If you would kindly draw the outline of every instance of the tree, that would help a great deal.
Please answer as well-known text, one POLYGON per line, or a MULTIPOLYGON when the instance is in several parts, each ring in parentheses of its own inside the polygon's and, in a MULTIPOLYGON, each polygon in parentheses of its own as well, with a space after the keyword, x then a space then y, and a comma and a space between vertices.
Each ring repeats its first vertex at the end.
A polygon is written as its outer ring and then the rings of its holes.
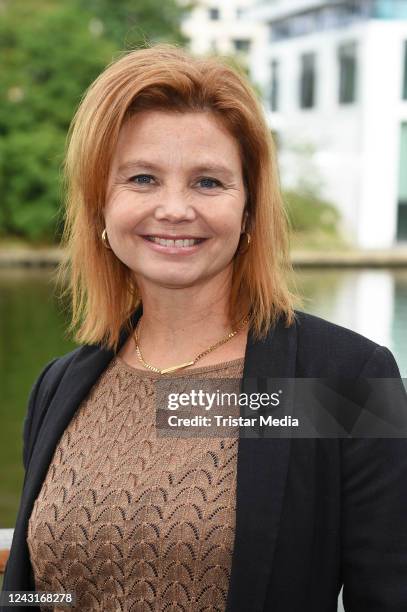
POLYGON ((118 48, 133 48, 143 42, 169 42, 185 44, 186 40, 179 27, 182 19, 194 6, 192 2, 182 2, 154 0, 76 0, 80 10, 90 11, 102 23, 108 37, 115 42, 118 48))
POLYGON ((70 1, 52 0, 2 0, 0 29, 0 235, 16 235, 40 242, 58 242, 62 227, 61 186, 60 175, 66 134, 71 120, 85 90, 101 71, 126 46, 120 43, 130 36, 132 46, 139 46, 162 39, 183 42, 177 24, 184 10, 177 7, 175 0, 168 0, 164 3, 153 0, 74 0, 70 1))

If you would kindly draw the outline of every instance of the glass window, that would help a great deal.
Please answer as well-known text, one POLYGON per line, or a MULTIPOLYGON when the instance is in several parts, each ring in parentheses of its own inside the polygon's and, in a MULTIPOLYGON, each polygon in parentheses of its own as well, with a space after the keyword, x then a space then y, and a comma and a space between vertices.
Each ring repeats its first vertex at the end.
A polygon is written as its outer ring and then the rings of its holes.
POLYGON ((320 11, 316 10, 297 15, 290 19, 290 36, 299 36, 307 34, 314 32, 318 29, 318 19, 320 11))
POLYGON ((306 109, 314 107, 315 103, 315 88, 316 84, 315 61, 315 53, 306 53, 301 56, 300 94, 300 108, 306 109))
POLYGON ((407 240, 407 175, 404 169, 405 169, 407 162, 407 123, 401 123, 400 144, 399 171, 398 200, 398 231, 397 236, 398 240, 407 240))
POLYGON ((279 85, 280 81, 279 74, 280 62, 277 60, 272 60, 271 65, 271 76, 270 99, 270 107, 272 111, 279 111, 279 85))
POLYGON ((218 8, 210 8, 209 11, 209 16, 210 20, 219 20, 220 16, 220 12, 218 8))
POLYGON ((374 16, 378 18, 387 19, 403 19, 407 18, 407 0, 375 0, 374 5, 374 16))
POLYGON ((290 21, 286 19, 287 20, 281 20, 276 22, 271 25, 270 32, 270 37, 272 41, 276 40, 275 41, 291 37, 290 30, 290 21))
POLYGON ((403 99, 407 101, 407 39, 404 43, 404 66, 403 85, 403 99))
POLYGON ((357 47, 355 43, 348 43, 340 45, 338 49, 339 77, 339 104, 347 104, 355 102, 356 96, 357 64, 357 47))
MULTIPOLYGON (((342 0, 341 2, 332 0, 332 4, 328 1, 325 6, 321 6, 280 19, 271 23, 271 27, 270 36, 271 40, 278 40, 300 36, 304 36, 319 31, 335 28, 345 27, 351 23, 368 18, 372 12, 372 4, 373 0, 342 0)), ((407 3, 407 0, 397 0, 397 2, 403 1, 407 3)))
POLYGON ((234 47, 236 51, 241 51, 248 52, 250 49, 250 40, 248 39, 234 39, 233 42, 234 47))

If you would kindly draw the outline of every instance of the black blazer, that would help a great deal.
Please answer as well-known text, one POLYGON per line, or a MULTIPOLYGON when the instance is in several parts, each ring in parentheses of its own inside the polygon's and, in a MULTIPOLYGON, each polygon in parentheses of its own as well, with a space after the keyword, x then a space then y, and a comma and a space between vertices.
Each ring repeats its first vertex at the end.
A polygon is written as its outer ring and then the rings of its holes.
MULTIPOLYGON (((241 437, 238 445, 236 529, 226 612, 336 612, 338 595, 342 585, 345 610, 351 612, 407 612, 407 439, 306 439, 272 438, 253 439, 241 437)), ((113 352, 96 345, 84 345, 61 357, 54 359, 43 368, 30 393, 28 410, 24 425, 24 464, 26 471, 20 506, 3 586, 3 590, 35 590, 26 539, 28 521, 57 444, 79 405, 113 358, 113 352)), ((250 329, 245 354, 242 391, 246 388, 245 378, 254 377, 292 378, 342 377, 354 379, 361 377, 401 377, 395 359, 389 350, 352 331, 307 314, 296 312, 296 323, 287 329, 280 320, 263 341, 254 341, 250 329)), ((142 312, 141 306, 131 317, 134 325, 142 312)), ((128 336, 122 329, 120 347, 128 336)))

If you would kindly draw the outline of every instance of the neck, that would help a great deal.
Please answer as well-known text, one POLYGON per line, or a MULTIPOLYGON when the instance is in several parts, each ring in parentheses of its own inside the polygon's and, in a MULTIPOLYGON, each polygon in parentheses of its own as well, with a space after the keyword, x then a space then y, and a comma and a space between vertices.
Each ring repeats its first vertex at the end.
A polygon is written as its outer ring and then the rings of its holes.
MULTIPOLYGON (((179 289, 151 286, 138 282, 143 306, 143 313, 139 328, 139 344, 145 360, 160 368, 191 360, 199 353, 221 340, 235 328, 229 318, 230 282, 220 279, 212 279, 211 286, 202 285, 179 289)), ((221 347, 214 350, 214 359, 220 361, 232 351, 239 352, 243 330, 242 330, 221 347)), ((207 363, 213 359, 207 355, 199 363, 207 363)))

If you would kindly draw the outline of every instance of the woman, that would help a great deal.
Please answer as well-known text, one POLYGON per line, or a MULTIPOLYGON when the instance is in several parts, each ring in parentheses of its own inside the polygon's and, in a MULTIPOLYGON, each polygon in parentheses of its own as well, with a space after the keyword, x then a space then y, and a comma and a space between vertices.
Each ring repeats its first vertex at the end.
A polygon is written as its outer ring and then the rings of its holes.
POLYGON ((46 364, 32 388, 24 430, 24 487, 3 589, 76 593, 76 610, 206 610, 296 612, 334 612, 342 583, 346 611, 403 611, 407 609, 407 447, 404 440, 368 439, 304 439, 248 437, 241 428, 219 437, 156 436, 154 402, 156 383, 165 380, 174 392, 205 379, 228 379, 236 390, 248 391, 252 379, 342 377, 356 382, 363 377, 400 378, 391 351, 349 330, 294 310, 294 297, 288 289, 287 235, 273 145, 258 102, 244 78, 215 59, 197 59, 168 44, 128 53, 108 67, 88 90, 73 121, 66 164, 69 192, 64 240, 69 255, 60 272, 68 275, 73 307, 72 328, 81 347, 46 364))

